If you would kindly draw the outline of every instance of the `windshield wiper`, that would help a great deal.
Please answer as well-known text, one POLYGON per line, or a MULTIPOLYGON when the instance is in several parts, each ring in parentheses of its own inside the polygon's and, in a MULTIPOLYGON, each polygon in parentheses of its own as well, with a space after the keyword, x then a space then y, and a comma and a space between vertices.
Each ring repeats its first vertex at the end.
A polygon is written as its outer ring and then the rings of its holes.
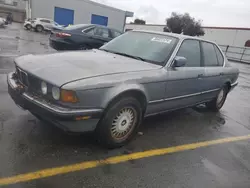
POLYGON ((111 51, 110 50, 102 49, 98 49, 100 50, 115 54, 124 56, 139 60, 146 62, 149 62, 149 60, 147 60, 138 56, 135 56, 124 53, 111 51))
POLYGON ((138 56, 135 56, 124 53, 109 51, 109 52, 120 55, 128 57, 139 60, 143 61, 147 61, 147 60, 138 56))

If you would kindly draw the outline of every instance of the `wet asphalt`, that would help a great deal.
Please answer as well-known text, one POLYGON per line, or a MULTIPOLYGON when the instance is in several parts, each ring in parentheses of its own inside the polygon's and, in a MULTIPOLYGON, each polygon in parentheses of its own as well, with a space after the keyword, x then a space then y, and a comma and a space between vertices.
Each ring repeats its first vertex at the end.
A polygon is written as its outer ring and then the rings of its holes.
MULTIPOLYGON (((6 74, 13 69, 13 60, 16 56, 29 53, 50 53, 54 51, 48 46, 48 35, 26 31, 16 24, 6 29, 0 29, 0 158, 0 178, 55 167, 73 164, 86 161, 103 159, 109 157, 153 149, 162 148, 222 138, 246 135, 250 134, 250 65, 232 62, 232 66, 240 68, 239 85, 229 95, 227 100, 221 111, 217 113, 209 112, 205 108, 187 109, 152 117, 145 119, 140 129, 141 134, 136 137, 131 143, 121 149, 109 150, 101 148, 96 142, 91 134, 79 135, 68 135, 49 124, 42 123, 29 113, 17 107, 7 93, 6 74)), ((41 188, 63 187, 96 188, 120 188, 149 187, 164 188, 169 187, 174 188, 229 187, 246 188, 250 187, 250 140, 217 145, 188 151, 127 162, 115 165, 108 165, 88 170, 22 183, 6 186, 16 188, 36 187, 41 188)))

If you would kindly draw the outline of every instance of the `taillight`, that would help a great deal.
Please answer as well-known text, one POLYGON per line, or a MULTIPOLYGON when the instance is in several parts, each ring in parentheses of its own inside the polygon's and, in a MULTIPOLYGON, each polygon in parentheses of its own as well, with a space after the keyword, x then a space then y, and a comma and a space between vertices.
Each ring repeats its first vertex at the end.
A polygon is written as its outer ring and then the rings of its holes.
POLYGON ((72 34, 64 33, 56 33, 56 37, 62 38, 65 37, 70 37, 71 35, 72 34))

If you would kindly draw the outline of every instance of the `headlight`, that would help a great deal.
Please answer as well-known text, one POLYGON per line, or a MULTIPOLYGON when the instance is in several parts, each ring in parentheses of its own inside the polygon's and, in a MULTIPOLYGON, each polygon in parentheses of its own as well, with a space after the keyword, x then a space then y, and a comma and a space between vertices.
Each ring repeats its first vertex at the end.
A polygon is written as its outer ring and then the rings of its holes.
POLYGON ((59 100, 60 98, 60 89, 56 87, 52 87, 52 95, 55 100, 59 100))
POLYGON ((42 94, 46 95, 47 93, 47 84, 44 82, 41 83, 41 88, 42 94))

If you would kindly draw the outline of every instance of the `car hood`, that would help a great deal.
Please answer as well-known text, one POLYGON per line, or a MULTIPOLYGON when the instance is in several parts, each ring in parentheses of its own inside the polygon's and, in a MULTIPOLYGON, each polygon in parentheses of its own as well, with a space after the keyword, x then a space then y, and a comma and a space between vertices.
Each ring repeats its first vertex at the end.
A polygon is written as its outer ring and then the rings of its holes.
POLYGON ((37 77, 50 83, 58 86, 62 86, 63 84, 77 80, 89 78, 98 76, 114 74, 136 71, 144 71, 156 69, 161 68, 161 66, 145 62, 122 56, 98 50, 90 50, 88 51, 82 51, 70 52, 58 53, 42 55, 29 55, 18 57, 15 61, 17 66, 23 70, 37 77))

